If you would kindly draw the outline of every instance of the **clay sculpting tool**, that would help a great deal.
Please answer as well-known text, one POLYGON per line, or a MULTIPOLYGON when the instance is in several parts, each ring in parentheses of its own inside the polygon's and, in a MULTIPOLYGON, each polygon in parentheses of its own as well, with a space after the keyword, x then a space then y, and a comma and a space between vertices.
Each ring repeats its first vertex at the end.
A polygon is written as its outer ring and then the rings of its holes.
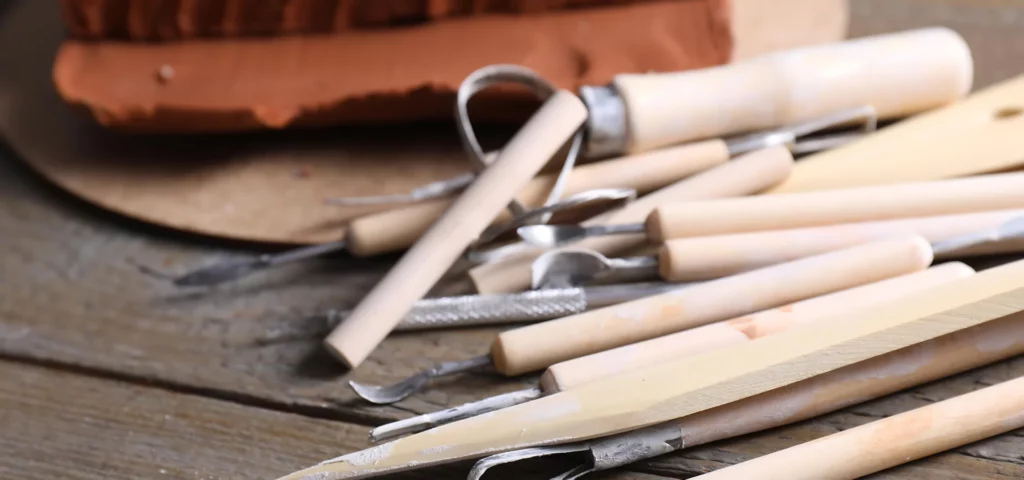
MULTIPOLYGON (((689 282, 721 277, 765 266, 898 234, 917 233, 933 243, 973 232, 988 232, 1016 217, 1024 216, 1024 209, 1014 209, 950 215, 942 215, 870 222, 859 222, 835 225, 733 234, 702 236, 668 240, 659 252, 658 263, 671 273, 674 280, 689 282)), ((969 255, 996 254, 1024 250, 1024 243, 1009 241, 988 241, 975 248, 949 250, 959 258, 965 258, 969 255)), ((936 252, 936 260, 948 257, 948 253, 936 252)))
POLYGON ((869 423, 696 477, 703 480, 747 480, 758 479, 815 480, 824 479, 845 480, 858 478, 967 444, 1024 427, 1024 376, 953 398, 869 423))
POLYGON ((566 91, 559 91, 549 98, 505 146, 496 158, 460 196, 437 221, 358 304, 350 316, 327 337, 325 344, 330 352, 351 368, 358 366, 369 354, 455 262, 538 171, 576 134, 588 114, 576 95, 566 91))
POLYGON ((1024 354, 1024 323, 1019 313, 931 340, 743 400, 661 424, 586 442, 512 451, 480 460, 471 471, 469 480, 479 480, 489 468, 530 458, 567 454, 581 457, 584 463, 556 478, 560 480, 574 480, 588 473, 616 468, 667 453, 805 420, 988 364, 1024 354))
POLYGON ((821 325, 810 325, 728 348, 625 373, 488 414, 470 418, 332 459, 281 478, 292 480, 316 478, 326 480, 363 478, 452 462, 518 449, 583 441, 642 428, 723 406, 930 340, 1019 313, 1024 309, 1024 260, 994 268, 881 305, 866 313, 854 312, 821 325))
POLYGON ((973 64, 969 47, 956 32, 945 28, 927 28, 783 51, 717 67, 673 73, 623 74, 616 76, 609 86, 583 86, 579 91, 591 114, 587 124, 586 156, 598 157, 650 150, 676 144, 799 123, 840 110, 865 105, 874 106, 881 119, 900 118, 948 104, 966 95, 972 86, 973 64))
POLYGON ((973 269, 961 263, 950 263, 925 270, 888 279, 737 318, 723 321, 555 364, 545 371, 537 387, 492 397, 475 402, 386 424, 372 430, 370 436, 373 442, 424 430, 454 421, 478 415, 586 384, 604 377, 726 347, 815 322, 827 321, 829 316, 841 313, 852 305, 863 309, 973 274, 973 269))
MULTIPOLYGON (((838 146, 875 130, 877 118, 872 107, 864 106, 840 111, 797 126, 743 136, 729 141, 714 139, 652 151, 576 166, 569 175, 564 191, 570 198, 548 204, 548 210, 555 211, 574 207, 573 197, 613 186, 645 194, 708 169, 724 164, 734 157, 770 146, 786 146, 792 151, 805 153, 838 146), (802 136, 856 120, 862 126, 860 133, 833 134, 802 141, 802 136)), ((410 246, 435 222, 452 202, 448 198, 431 201, 362 216, 349 222, 344 240, 212 265, 170 279, 178 286, 209 286, 237 279, 263 269, 343 251, 359 256, 371 256, 401 250, 410 246)), ((542 174, 531 180, 516 196, 523 205, 542 205, 544 192, 550 192, 559 179, 557 174, 542 174)), ((474 179, 475 174, 459 177, 459 181, 425 185, 409 195, 420 200, 453 184, 474 179)), ((364 204, 395 201, 396 197, 378 198, 355 197, 340 203, 364 204)), ((496 218, 494 226, 501 226, 513 220, 504 212, 496 218)), ((522 212, 518 217, 529 216, 530 212, 522 212)))
MULTIPOLYGON (((700 257, 699 253, 680 249, 678 241, 669 241, 664 244, 656 255, 609 259, 595 252, 579 249, 563 249, 547 252, 535 262, 533 274, 535 288, 545 285, 556 285, 563 288, 608 280, 639 279, 645 280, 655 275, 668 282, 685 282, 699 276, 703 279, 720 278, 708 275, 706 270, 695 269, 702 275, 695 275, 689 259, 701 266, 708 260, 700 257)), ((937 257, 958 256, 962 257, 979 254, 1018 252, 1024 249, 1024 211, 1010 210, 993 215, 987 212, 981 214, 945 217, 941 226, 945 235, 933 235, 932 252, 937 257), (983 227, 979 229, 966 229, 976 225, 983 227)), ((814 245, 806 246, 805 242, 814 242, 815 236, 808 238, 788 238, 795 243, 780 247, 788 250, 788 258, 773 261, 771 256, 758 250, 733 252, 727 250, 727 244, 711 243, 709 249, 728 252, 734 262, 752 258, 769 265, 868 242, 853 236, 844 237, 834 248, 826 242, 823 246, 814 245)), ((903 228, 888 232, 882 231, 873 236, 876 240, 903 234, 918 234, 915 228, 903 228)), ((715 271, 716 265, 708 265, 708 270, 715 271)))
MULTIPOLYGON (((644 196, 618 210, 605 213, 584 221, 581 225, 601 225, 636 222, 642 220, 659 205, 671 202, 680 202, 756 194, 780 182, 788 176, 794 165, 792 153, 785 147, 777 146, 754 151, 738 157, 732 161, 700 173, 644 196)), ((495 262, 486 263, 470 270, 469 274, 479 293, 500 293, 526 290, 530 285, 532 264, 543 253, 543 249, 533 248, 495 262)), ((608 255, 618 254, 645 245, 644 235, 617 235, 590 239, 575 245, 608 255)))
POLYGON ((768 267, 738 275, 690 286, 686 288, 500 333, 492 344, 489 355, 434 368, 391 386, 380 387, 349 382, 360 396, 374 403, 390 403, 407 397, 433 377, 474 369, 490 364, 501 374, 511 376, 544 369, 558 362, 754 312, 924 269, 932 262, 931 246, 919 236, 902 236, 768 267))
POLYGON ((430 298, 418 301, 412 310, 396 327, 395 331, 405 331, 518 323, 533 323, 583 312, 593 309, 625 302, 681 288, 687 288, 685 284, 651 282, 634 284, 604 285, 585 287, 553 288, 509 294, 470 295, 430 298))
POLYGON ((694 204, 690 202, 661 205, 652 211, 643 224, 604 226, 538 225, 519 227, 518 232, 522 238, 535 245, 545 248, 553 248, 597 235, 628 233, 644 233, 652 243, 680 238, 817 226, 933 215, 975 212, 999 209, 1024 208, 1024 173, 1003 173, 964 178, 820 191, 758 196, 746 198, 710 200, 694 204))

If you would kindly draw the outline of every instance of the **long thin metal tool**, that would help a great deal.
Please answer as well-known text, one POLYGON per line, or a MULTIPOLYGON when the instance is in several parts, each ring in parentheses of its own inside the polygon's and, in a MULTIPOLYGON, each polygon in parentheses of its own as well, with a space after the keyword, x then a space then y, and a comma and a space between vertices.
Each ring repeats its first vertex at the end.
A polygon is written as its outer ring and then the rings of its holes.
POLYGON ((508 294, 490 294, 429 298, 420 300, 398 326, 395 331, 406 331, 443 328, 466 327, 519 323, 532 323, 584 312, 588 310, 616 304, 685 287, 687 285, 659 282, 591 286, 587 287, 551 288, 508 294))
MULTIPOLYGON (((197 269, 179 276, 159 275, 165 277, 178 287, 207 287, 239 279, 266 269, 347 250, 347 243, 344 239, 339 241, 297 248, 274 254, 264 254, 256 257, 216 263, 210 266, 197 269)), ((604 204, 607 209, 636 198, 636 190, 608 188, 590 190, 575 194, 548 205, 529 210, 511 221, 495 225, 488 234, 488 240, 492 240, 501 234, 526 224, 534 223, 537 219, 555 214, 572 212, 578 210, 585 210, 589 213, 596 214, 601 210, 590 210, 592 206, 604 204)), ((471 251, 468 257, 471 261, 483 262, 502 256, 500 252, 493 250, 471 251)))

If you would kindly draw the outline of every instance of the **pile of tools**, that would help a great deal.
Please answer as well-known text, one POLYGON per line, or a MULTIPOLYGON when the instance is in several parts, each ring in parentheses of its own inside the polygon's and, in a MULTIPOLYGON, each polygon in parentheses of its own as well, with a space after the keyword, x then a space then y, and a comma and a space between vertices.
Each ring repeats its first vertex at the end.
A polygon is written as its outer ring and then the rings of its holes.
MULTIPOLYGON (((469 475, 475 479, 495 465, 540 456, 582 452, 588 462, 556 478, 570 479, 687 447, 791 423, 1019 354, 1024 342, 1024 260, 977 272, 955 259, 1024 250, 1024 173, 1005 171, 1024 160, 1021 131, 1024 78, 971 93, 972 57, 963 39, 948 29, 930 28, 776 53, 729 65, 680 73, 620 75, 609 85, 561 91, 530 70, 508 64, 481 68, 462 83, 456 109, 465 148, 478 171, 397 197, 337 199, 343 203, 411 203, 351 222, 346 241, 206 269, 177 279, 182 286, 221 282, 269 266, 345 248, 356 256, 408 249, 390 271, 325 340, 326 347, 343 363, 354 369, 395 329, 449 328, 470 325, 529 323, 498 333, 487 356, 446 363, 392 386, 351 385, 363 399, 382 405, 404 399, 436 377, 487 367, 509 376, 544 371, 536 387, 381 426, 370 436, 388 442, 290 474, 287 479, 359 478, 484 456, 469 475), (475 93, 507 81, 524 85, 544 104, 500 151, 484 152, 477 141, 464 107, 475 93), (440 279, 468 274, 479 295, 424 298, 440 279)), ((705 475, 713 478, 854 478, 1024 425, 1024 383, 1022 378, 705 475)))

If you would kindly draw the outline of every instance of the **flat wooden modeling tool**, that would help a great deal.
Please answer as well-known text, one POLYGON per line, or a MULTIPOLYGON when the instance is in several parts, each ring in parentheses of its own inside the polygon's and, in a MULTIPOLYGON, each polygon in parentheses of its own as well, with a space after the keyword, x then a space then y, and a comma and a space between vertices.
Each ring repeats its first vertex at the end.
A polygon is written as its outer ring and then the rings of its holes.
POLYGON ((787 181, 768 192, 781 193, 958 177, 1013 169, 1024 165, 1024 138, 1018 134, 1024 126, 1024 74, 978 91, 959 102, 907 119, 839 148, 805 157, 787 181))
POLYGON ((1015 261, 869 310, 850 314, 848 318, 763 338, 742 345, 623 374, 500 411, 454 423, 320 463, 281 478, 289 480, 331 480, 368 477, 530 447, 580 441, 633 430, 700 412, 785 386, 935 338, 1012 315, 1024 309, 1024 261, 1015 261))

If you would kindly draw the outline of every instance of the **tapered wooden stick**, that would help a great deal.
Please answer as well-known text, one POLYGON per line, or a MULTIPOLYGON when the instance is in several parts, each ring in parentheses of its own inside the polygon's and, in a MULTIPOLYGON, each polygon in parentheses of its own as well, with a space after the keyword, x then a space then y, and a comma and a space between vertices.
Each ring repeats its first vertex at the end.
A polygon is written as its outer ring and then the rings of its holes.
POLYGON ((979 440, 1024 427, 1024 376, 941 402, 870 423, 697 477, 702 480, 844 480, 857 478, 979 440))
POLYGON ((576 132, 587 116, 586 108, 577 97, 568 91, 559 91, 549 99, 517 133, 502 150, 498 157, 451 206, 426 234, 418 241, 356 307, 347 319, 328 336, 325 343, 329 351, 351 368, 358 366, 410 310, 415 301, 421 299, 514 197, 576 132))
POLYGON ((743 345, 624 374, 487 415, 472 418, 334 459, 284 477, 290 480, 360 478, 546 444, 555 444, 590 439, 652 425, 725 405, 945 335, 1012 315, 1024 310, 1024 261, 1017 261, 875 308, 868 314, 854 314, 819 327, 809 327, 756 340, 743 345))

